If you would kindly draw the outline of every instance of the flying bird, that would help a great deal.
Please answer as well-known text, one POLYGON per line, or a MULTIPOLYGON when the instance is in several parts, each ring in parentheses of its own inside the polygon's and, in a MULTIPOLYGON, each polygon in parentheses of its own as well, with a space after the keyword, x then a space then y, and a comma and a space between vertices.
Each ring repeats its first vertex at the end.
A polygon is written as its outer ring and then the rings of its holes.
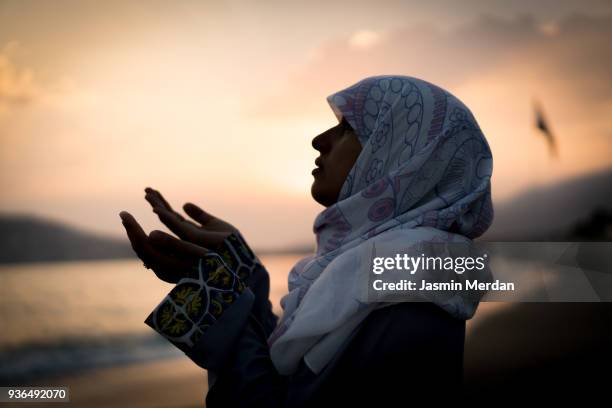
POLYGON ((557 145, 556 138, 552 131, 548 122, 546 119, 541 106, 537 101, 534 101, 535 125, 536 127, 546 139, 548 146, 550 155, 554 157, 558 157, 557 145))

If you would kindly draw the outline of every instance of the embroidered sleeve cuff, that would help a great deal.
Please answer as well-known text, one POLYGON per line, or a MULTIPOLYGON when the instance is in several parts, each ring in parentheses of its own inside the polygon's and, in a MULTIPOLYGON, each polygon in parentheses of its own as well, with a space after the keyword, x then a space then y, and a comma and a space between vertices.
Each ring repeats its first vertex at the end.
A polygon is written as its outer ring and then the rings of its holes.
POLYGON ((216 252, 220 254, 231 270, 235 272, 245 283, 248 283, 255 269, 262 266, 260 261, 253 252, 239 232, 234 232, 227 237, 216 249, 216 252))
POLYGON ((200 259, 197 278, 182 278, 172 290, 144 321, 147 324, 188 355, 195 363, 204 368, 214 368, 224 361, 231 346, 241 331, 246 322, 254 301, 254 295, 218 254, 212 252, 200 259))

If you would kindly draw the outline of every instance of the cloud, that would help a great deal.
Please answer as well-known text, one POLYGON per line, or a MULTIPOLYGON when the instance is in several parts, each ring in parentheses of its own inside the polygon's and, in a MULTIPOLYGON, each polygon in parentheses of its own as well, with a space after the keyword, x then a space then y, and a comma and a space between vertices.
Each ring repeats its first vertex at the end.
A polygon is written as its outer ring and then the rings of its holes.
POLYGON ((410 26, 387 31, 383 35, 373 31, 359 31, 349 36, 337 38, 320 45, 306 64, 289 74, 288 86, 282 92, 269 95, 247 105, 247 114, 269 116, 299 115, 319 110, 324 97, 367 76, 379 74, 403 74, 422 78, 451 89, 472 81, 483 75, 499 74, 499 80, 504 81, 504 75, 514 72, 525 75, 525 79, 546 86, 552 84, 562 88, 566 95, 592 103, 606 102, 612 94, 612 47, 612 15, 598 17, 574 14, 555 22, 540 22, 530 15, 523 14, 511 19, 489 16, 480 16, 470 23, 447 31, 438 29, 431 25, 410 26))
POLYGON ((18 42, 13 41, 6 44, 0 50, 0 111, 7 109, 8 107, 22 105, 32 102, 36 98, 39 91, 38 87, 35 81, 35 76, 32 69, 19 67, 14 61, 15 56, 20 52, 21 48, 18 42))
POLYGON ((361 30, 354 33, 349 39, 349 46, 353 48, 360 49, 365 49, 370 48, 374 46, 382 40, 383 36, 381 33, 375 31, 369 30, 361 30))

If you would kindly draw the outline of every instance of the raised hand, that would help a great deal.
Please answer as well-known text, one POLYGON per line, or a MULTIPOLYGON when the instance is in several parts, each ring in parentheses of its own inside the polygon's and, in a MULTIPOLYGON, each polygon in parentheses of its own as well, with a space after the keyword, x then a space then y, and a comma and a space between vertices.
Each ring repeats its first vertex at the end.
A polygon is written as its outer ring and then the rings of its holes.
POLYGON ((239 232, 236 228, 230 224, 206 212, 196 205, 191 203, 184 204, 183 209, 188 216, 192 218, 195 222, 187 219, 173 209, 161 194, 161 193, 151 188, 145 188, 145 198, 151 205, 154 211, 158 216, 161 222, 180 238, 186 241, 205 248, 212 248, 219 245, 233 232, 239 232))
POLYGON ((198 260, 208 253, 206 249, 189 242, 182 241, 162 231, 152 231, 148 236, 133 216, 127 212, 121 211, 120 216, 133 249, 137 255, 144 263, 146 267, 152 269, 159 279, 173 284, 185 277, 192 277, 197 276, 197 270, 198 260))

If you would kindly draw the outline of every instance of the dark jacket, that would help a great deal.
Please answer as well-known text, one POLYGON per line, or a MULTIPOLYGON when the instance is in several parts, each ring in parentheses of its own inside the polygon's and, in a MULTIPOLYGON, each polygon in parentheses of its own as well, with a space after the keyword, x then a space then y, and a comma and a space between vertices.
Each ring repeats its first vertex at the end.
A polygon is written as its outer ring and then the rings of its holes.
MULTIPOLYGON (((258 406, 273 407, 328 406, 337 402, 347 406, 379 405, 405 400, 405 407, 421 400, 429 402, 444 400, 455 400, 459 397, 462 381, 465 322, 455 318, 432 303, 401 303, 376 310, 370 314, 321 373, 315 375, 303 362, 292 376, 283 376, 277 372, 270 358, 267 340, 276 323, 268 297, 269 279, 266 270, 261 270, 252 277, 246 297, 252 296, 255 301, 238 303, 232 307, 230 319, 219 319, 214 329, 220 333, 239 333, 232 338, 217 335, 211 349, 226 351, 215 353, 224 357, 208 364, 196 356, 190 356, 197 364, 209 370, 209 390, 206 400, 208 407, 258 406), (240 321, 240 330, 231 328, 240 321)), ((211 337, 205 336, 205 342, 211 337)))

